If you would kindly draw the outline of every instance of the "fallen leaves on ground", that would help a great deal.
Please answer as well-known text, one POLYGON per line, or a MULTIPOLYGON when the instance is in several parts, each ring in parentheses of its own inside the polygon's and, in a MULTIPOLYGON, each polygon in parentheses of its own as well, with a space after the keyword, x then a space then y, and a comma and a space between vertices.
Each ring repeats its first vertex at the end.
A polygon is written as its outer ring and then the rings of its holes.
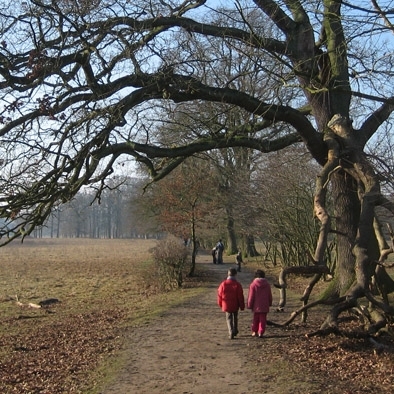
MULTIPOLYGON (((298 373, 308 376, 313 375, 321 381, 329 383, 334 386, 321 392, 352 394, 392 393, 394 386, 394 338, 387 334, 375 339, 382 347, 378 349, 366 339, 352 337, 355 327, 342 327, 342 335, 315 336, 309 337, 305 335, 316 329, 310 325, 293 325, 290 330, 274 327, 268 327, 267 336, 252 352, 251 356, 260 352, 259 362, 263 365, 272 357, 285 361, 296 368, 298 373)), ((287 371, 283 371, 284 379, 287 371)))
MULTIPOLYGON (((113 354, 119 346, 119 342, 114 330, 117 326, 117 322, 122 320, 122 310, 116 309, 101 311, 97 311, 86 314, 73 315, 59 321, 52 314, 50 323, 41 323, 46 317, 33 317, 29 319, 29 329, 25 334, 13 335, 1 335, 0 344, 2 351, 0 362, 0 392, 5 394, 12 393, 38 393, 42 394, 81 393, 88 380, 89 373, 95 369, 103 358, 113 354)), ((3 327, 7 326, 12 333, 12 326, 26 320, 26 316, 21 317, 1 322, 3 327)))
MULTIPOLYGON (((82 393, 96 385, 96 380, 101 378, 97 371, 104 361, 117 352, 121 345, 120 328, 124 323, 127 311, 120 308, 109 308, 104 309, 65 316, 56 313, 48 314, 40 310, 15 317, 0 319, 1 334, 0 339, 0 393, 5 394, 63 394, 82 393)), ((268 327, 266 339, 256 340, 256 346, 250 347, 247 355, 257 369, 262 371, 267 360, 280 365, 290 366, 301 379, 319 381, 321 392, 348 394, 387 394, 393 392, 394 378, 394 341, 392 336, 387 335, 375 339, 385 347, 379 350, 365 339, 353 338, 331 334, 325 337, 307 337, 306 334, 316 331, 322 321, 317 319, 305 325, 292 324, 289 328, 268 327)), ((199 285, 199 282, 218 280, 218 278, 200 276, 190 280, 190 287, 199 285)), ((275 370, 266 379, 286 378, 288 370, 275 370)), ((355 327, 350 325, 341 327, 344 333, 354 331, 355 327)))

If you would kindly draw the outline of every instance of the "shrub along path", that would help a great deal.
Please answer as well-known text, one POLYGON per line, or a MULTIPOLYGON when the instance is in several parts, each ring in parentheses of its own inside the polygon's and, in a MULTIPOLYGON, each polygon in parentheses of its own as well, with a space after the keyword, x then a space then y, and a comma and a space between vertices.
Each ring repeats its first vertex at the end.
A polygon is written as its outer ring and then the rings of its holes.
MULTIPOLYGON (((212 281, 203 294, 169 310, 146 325, 138 327, 127 335, 124 367, 110 384, 99 393, 105 394, 182 393, 225 393, 229 394, 254 393, 288 394, 293 393, 341 393, 387 393, 392 391, 392 375, 384 371, 378 381, 371 378, 377 367, 371 366, 369 371, 361 367, 363 359, 373 353, 372 349, 357 348, 357 343, 345 343, 343 339, 332 338, 330 343, 319 338, 306 338, 304 333, 314 331, 313 322, 307 327, 295 326, 287 330, 268 326, 264 339, 250 337, 251 311, 240 312, 239 335, 234 341, 228 338, 224 314, 216 304, 216 292, 219 284, 226 276, 227 270, 233 265, 228 261, 221 265, 213 265, 208 254, 198 256, 198 271, 209 271, 212 281), (348 366, 345 370, 342 363, 348 366)), ((248 287, 253 275, 246 269, 237 276, 243 286, 246 299, 248 287)), ((281 315, 273 309, 269 317, 277 321, 281 315)), ((277 295, 273 288, 275 304, 277 295)), ((268 276, 269 281, 273 284, 273 279, 268 276)))

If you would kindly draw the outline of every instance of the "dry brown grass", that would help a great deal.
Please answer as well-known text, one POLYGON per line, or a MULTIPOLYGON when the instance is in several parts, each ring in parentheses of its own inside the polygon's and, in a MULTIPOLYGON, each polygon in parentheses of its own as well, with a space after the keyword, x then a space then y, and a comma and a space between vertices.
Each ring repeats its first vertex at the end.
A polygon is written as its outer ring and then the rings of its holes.
MULTIPOLYGON (((47 298, 58 298, 72 310, 78 309, 79 311, 90 310, 95 306, 100 306, 104 302, 119 305, 128 302, 131 295, 141 294, 140 277, 142 273, 147 267, 151 258, 149 250, 156 245, 154 240, 122 240, 60 239, 29 239, 22 243, 14 243, 0 249, 1 260, 0 283, 2 301, 10 300, 17 295, 22 303, 36 303, 47 298)), ((2 302, 0 308, 3 315, 12 315, 15 311, 15 306, 12 302, 6 303, 2 302)))
MULTIPOLYGON (((24 244, 14 243, 0 249, 0 394, 25 393, 57 394, 85 393, 96 394, 103 381, 111 379, 111 373, 122 367, 121 349, 126 333, 132 332, 135 326, 148 323, 167 308, 182 302, 204 290, 207 282, 218 284, 221 279, 201 270, 196 278, 188 279, 184 289, 164 294, 154 292, 155 274, 149 251, 156 243, 151 240, 92 240, 88 239, 38 240, 29 239, 24 244), (15 301, 15 294, 23 304, 35 303, 48 298, 58 298, 61 302, 49 310, 20 308, 15 301)), ((377 356, 369 343, 332 336, 328 338, 307 338, 304 334, 319 327, 325 314, 314 309, 306 327, 296 322, 287 330, 270 327, 270 375, 277 376, 279 371, 285 371, 284 384, 289 375, 284 365, 299 365, 305 371, 314 371, 311 379, 321 374, 323 382, 328 372, 332 379, 338 379, 345 388, 348 381, 356 381, 366 389, 340 392, 384 393, 392 388, 393 376, 393 354, 391 350, 377 356), (377 380, 369 382, 370 376, 376 376, 377 380)), ((300 305, 299 296, 307 283, 306 278, 289 278, 287 312, 295 311, 300 305)), ((250 348, 248 356, 256 366, 256 374, 267 369, 263 342, 260 348, 250 348)), ((252 271, 257 267, 264 267, 270 280, 276 280, 279 268, 254 259, 245 262, 245 268, 252 271)), ((287 320, 287 314, 278 314, 273 311, 269 318, 277 322, 287 320)), ((235 261, 232 255, 226 262, 235 261)))
POLYGON ((92 388, 97 380, 102 380, 104 371, 108 372, 108 362, 121 346, 123 329, 147 321, 165 309, 195 294, 192 289, 158 295, 154 286, 154 274, 150 251, 157 243, 153 240, 28 239, 23 243, 13 243, 0 249, 0 393, 80 393, 92 388), (46 310, 17 306, 16 297, 25 307, 30 303, 37 304, 44 299, 55 298, 61 302, 46 310))

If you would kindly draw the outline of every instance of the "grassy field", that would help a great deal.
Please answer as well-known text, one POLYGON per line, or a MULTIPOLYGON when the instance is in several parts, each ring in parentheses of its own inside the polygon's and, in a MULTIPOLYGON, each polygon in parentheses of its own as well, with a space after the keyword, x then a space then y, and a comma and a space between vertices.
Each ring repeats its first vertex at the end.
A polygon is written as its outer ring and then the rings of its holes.
MULTIPOLYGON (((188 278, 183 289, 161 294, 155 285, 157 278, 150 251, 157 243, 152 240, 30 239, 26 239, 23 244, 16 242, 0 249, 0 394, 97 394, 102 383, 112 379, 116 370, 121 368, 124 361, 121 356, 123 343, 134 327, 148 324, 165 310, 201 293, 209 280, 219 284, 219 279, 209 275, 200 268, 195 278, 188 278), (37 309, 28 306, 54 297, 60 301, 47 309, 37 309)), ((311 330, 311 326, 305 327, 295 322, 289 330, 289 341, 281 339, 271 343, 270 357, 282 364, 282 359, 291 357, 293 364, 302 365, 304 369, 324 374, 330 364, 330 375, 347 380, 359 380, 363 377, 362 383, 370 388, 369 376, 376 376, 374 391, 352 391, 357 392, 386 392, 386 385, 390 390, 394 381, 393 354, 391 350, 378 355, 368 342, 333 336, 323 339, 316 337, 306 339, 302 332, 311 330), (346 376, 342 373, 346 364, 346 376)), ((299 297, 310 279, 290 277, 288 289, 288 311, 295 310, 300 304, 299 297)), ((271 281, 275 281, 280 268, 256 259, 245 261, 245 268, 252 270, 264 266, 271 281)), ((315 307, 309 316, 310 325, 315 320, 321 324, 325 315, 315 307)), ((250 348, 250 357, 252 361, 259 359, 261 349, 250 348)), ((287 320, 286 315, 272 312, 271 318, 276 321, 287 320)), ((273 376, 282 369, 273 364, 273 376)), ((234 256, 226 256, 227 262, 234 261, 234 256)), ((392 349, 391 338, 387 342, 387 348, 392 349)), ((318 287, 328 285, 322 281, 318 287)), ((262 367, 266 364, 262 358, 262 367)))
MULTIPOLYGON (((102 306, 103 300, 115 305, 123 305, 131 295, 139 294, 144 291, 139 284, 142 273, 147 267, 151 258, 149 251, 156 243, 152 240, 115 240, 67 239, 29 239, 22 243, 14 243, 0 249, 1 262, 0 281, 2 301, 14 299, 16 295, 21 303, 37 303, 42 300, 50 298, 58 298, 62 303, 67 304, 68 311, 83 311, 102 306)), ((3 302, 1 306, 2 315, 12 315, 15 311, 15 304, 3 302)))
POLYGON ((154 274, 150 251, 156 245, 154 240, 31 239, 26 239, 23 244, 15 242, 0 249, 0 393, 65 393, 94 392, 95 382, 106 378, 100 371, 111 371, 107 368, 111 356, 115 354, 121 345, 122 329, 147 321, 169 305, 178 303, 199 291, 198 287, 159 295, 154 286, 154 274), (30 307, 48 299, 56 299, 60 301, 47 309, 30 307))

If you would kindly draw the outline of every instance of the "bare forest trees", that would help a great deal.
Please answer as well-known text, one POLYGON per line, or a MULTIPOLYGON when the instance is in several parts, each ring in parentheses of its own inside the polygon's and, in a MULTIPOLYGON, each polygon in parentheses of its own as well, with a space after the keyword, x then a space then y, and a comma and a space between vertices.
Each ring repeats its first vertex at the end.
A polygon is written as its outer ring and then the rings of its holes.
MULTIPOLYGON (((242 212, 249 217, 243 221, 253 224, 250 229, 252 233, 260 237, 266 246, 266 254, 265 258, 276 263, 281 263, 284 267, 291 266, 310 266, 310 258, 306 252, 313 250, 317 240, 319 224, 311 213, 312 202, 315 186, 314 174, 318 171, 318 167, 311 159, 310 155, 301 147, 293 147, 277 153, 266 155, 260 164, 260 171, 256 171, 253 175, 253 182, 249 191, 244 197, 244 203, 249 208, 242 212), (253 211, 255 215, 254 219, 249 219, 253 211)), ((329 259, 332 256, 328 252, 325 258, 329 259)), ((332 248, 332 239, 327 248, 332 248)), ((330 269, 334 268, 328 259, 330 269)))
MULTIPOLYGON (((190 156, 213 150, 241 147, 265 154, 303 143, 311 156, 321 167, 317 176, 314 197, 314 213, 320 224, 317 244, 310 253, 314 265, 324 267, 328 237, 335 234, 338 259, 331 294, 332 310, 322 328, 328 331, 337 329, 341 313, 367 301, 373 311, 369 332, 374 333, 393 318, 394 312, 385 293, 390 280, 385 269, 385 259, 393 249, 383 243, 375 216, 377 205, 394 214, 394 205, 382 191, 383 174, 377 172, 366 152, 366 144, 373 144, 383 125, 391 119, 394 106, 391 84, 393 52, 391 33, 390 1, 359 1, 356 6, 343 1, 236 1, 226 9, 204 0, 156 1, 97 0, 93 3, 43 0, 24 1, 20 4, 3 0, 1 9, 0 92, 4 104, 0 111, 1 187, 1 216, 8 221, 0 232, 11 239, 29 234, 46 220, 53 208, 72 199, 83 186, 98 184, 98 195, 119 164, 119 159, 127 155, 146 167, 154 181, 161 180, 190 156), (250 115, 241 127, 230 124, 216 129, 202 129, 179 138, 163 139, 160 130, 168 120, 166 106, 183 104, 193 112, 195 103, 210 102, 224 118, 223 109, 239 109, 250 115), (253 74, 244 69, 242 63, 232 62, 234 52, 239 58, 253 62, 253 74), (216 55, 218 45, 228 56, 226 74, 222 73, 223 56, 216 55), (244 85, 235 83, 246 73, 252 82, 244 85), (253 87, 269 86, 270 95, 253 87), (328 193, 333 201, 332 210, 327 204, 328 193)), ((306 309, 310 294, 320 273, 311 282, 303 298, 306 309)))
POLYGON ((189 271, 189 275, 193 275, 195 270, 196 258, 202 237, 206 237, 212 231, 217 230, 217 217, 222 208, 218 205, 217 192, 209 163, 205 161, 188 159, 181 164, 169 175, 146 190, 144 200, 148 201, 149 206, 149 210, 154 212, 163 232, 172 234, 184 240, 185 245, 191 246, 191 267, 189 271))
MULTIPOLYGON (((129 178, 126 182, 128 183, 112 180, 113 189, 109 188, 103 191, 98 200, 95 192, 90 190, 84 190, 80 192, 69 202, 55 208, 45 223, 40 229, 40 236, 82 238, 86 237, 93 238, 131 238, 144 235, 145 231, 140 232, 138 225, 138 220, 130 206, 133 196, 137 194, 140 190, 137 186, 137 181, 129 178)), ((36 231, 32 235, 37 236, 36 231)))
MULTIPOLYGON (((242 196, 251 179, 251 175, 256 169, 256 164, 258 153, 248 147, 236 147, 221 149, 213 149, 195 155, 194 162, 197 166, 193 169, 198 171, 198 160, 208 161, 212 167, 212 173, 209 180, 210 185, 211 198, 216 197, 217 202, 216 231, 213 240, 220 238, 226 240, 227 253, 234 254, 238 251, 238 244, 242 243, 243 248, 251 257, 256 254, 253 241, 253 235, 247 230, 250 223, 242 222, 242 216, 237 213, 246 209, 242 196)), ((166 113, 166 121, 158 130, 160 141, 168 145, 181 139, 186 142, 207 134, 216 135, 231 129, 246 137, 254 135, 256 131, 248 125, 256 121, 250 113, 235 106, 222 105, 205 101, 196 101, 192 103, 186 102, 173 103, 168 102, 160 108, 160 114, 163 109, 166 113)), ((193 64, 203 78, 204 83, 220 85, 230 84, 234 89, 247 90, 262 97, 268 97, 272 95, 272 87, 262 81, 255 66, 257 55, 250 51, 249 56, 245 56, 230 46, 223 46, 220 41, 212 41, 208 44, 197 37, 189 37, 188 41, 184 41, 180 32, 177 38, 181 43, 181 51, 171 54, 184 72, 188 73, 188 64, 183 61, 184 51, 201 54, 206 61, 193 64), (212 61, 217 62, 215 69, 207 69, 206 64, 212 61), (232 76, 236 69, 239 74, 234 80, 232 76)), ((215 17, 215 23, 219 24, 224 17, 219 14, 215 17)))

